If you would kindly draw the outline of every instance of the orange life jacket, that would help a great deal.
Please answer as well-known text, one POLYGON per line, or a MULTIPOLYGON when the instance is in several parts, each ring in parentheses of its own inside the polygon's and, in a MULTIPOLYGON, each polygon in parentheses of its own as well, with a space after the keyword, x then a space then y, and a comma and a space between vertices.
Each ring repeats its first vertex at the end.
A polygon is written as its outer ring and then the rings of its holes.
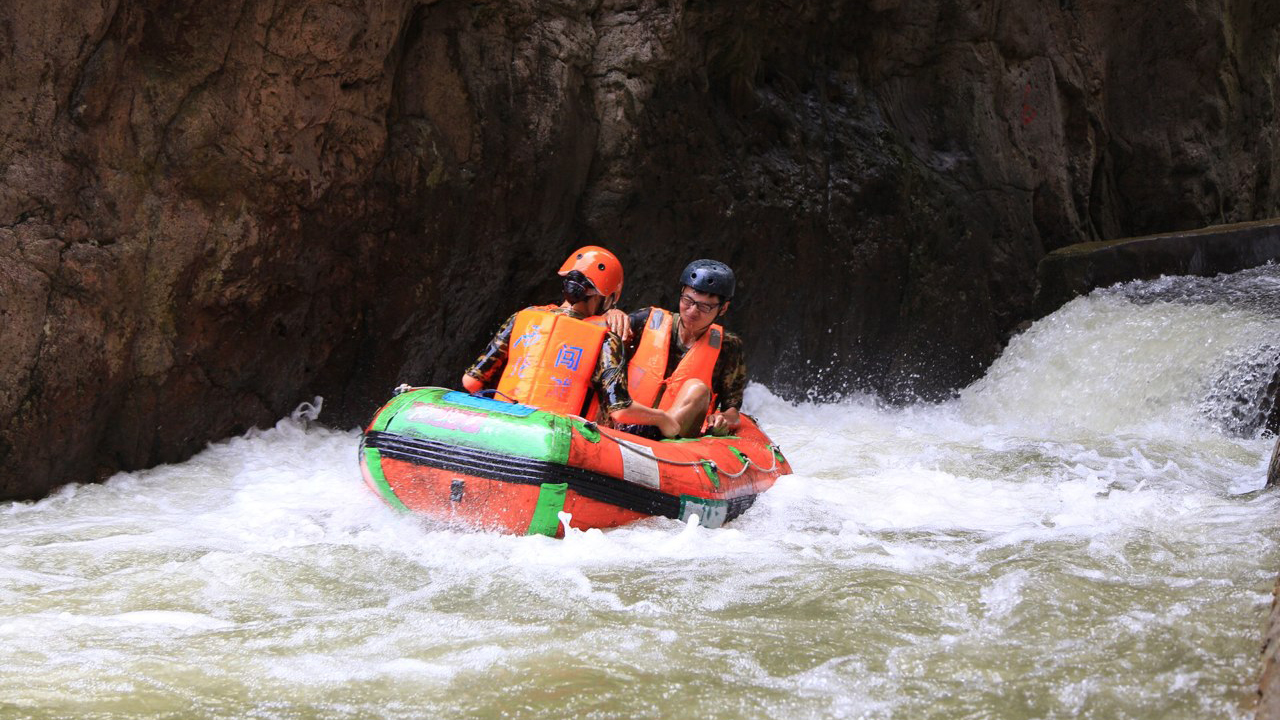
MULTIPOLYGON (((673 314, 656 307, 652 309, 634 356, 630 361, 628 371, 628 390, 634 401, 664 410, 670 409, 684 384, 691 379, 699 379, 712 389, 712 372, 719 355, 722 343, 723 331, 720 325, 713 323, 683 356, 669 377, 666 376, 674 318, 673 314)), ((707 414, 714 412, 716 398, 713 392, 707 414)))
POLYGON ((556 305, 526 308, 516 314, 508 347, 507 362, 498 384, 499 392, 516 401, 543 409, 568 414, 583 414, 592 379, 607 331, 602 318, 595 317, 582 320, 551 311, 556 305))

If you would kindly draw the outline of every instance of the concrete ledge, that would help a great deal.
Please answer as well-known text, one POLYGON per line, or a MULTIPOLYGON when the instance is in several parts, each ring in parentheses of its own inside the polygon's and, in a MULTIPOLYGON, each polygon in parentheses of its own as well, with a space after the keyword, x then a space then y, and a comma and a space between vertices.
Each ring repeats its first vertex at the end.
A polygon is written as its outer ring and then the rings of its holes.
POLYGON ((1043 317, 1075 297, 1099 288, 1130 280, 1153 279, 1163 275, 1186 275, 1209 276, 1242 270, 1280 260, 1280 218, 1262 221, 1215 226, 1189 231, 1146 236, 1103 242, 1082 243, 1062 248, 1046 255, 1038 264, 1035 308, 1038 317, 1043 317))

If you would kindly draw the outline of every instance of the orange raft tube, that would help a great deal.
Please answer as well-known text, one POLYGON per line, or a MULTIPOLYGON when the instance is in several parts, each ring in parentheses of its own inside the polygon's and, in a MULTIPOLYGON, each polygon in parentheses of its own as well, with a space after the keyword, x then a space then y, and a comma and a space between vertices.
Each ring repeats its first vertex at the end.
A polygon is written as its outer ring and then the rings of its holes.
POLYGON ((651 516, 662 516, 686 521, 695 514, 705 527, 717 527, 743 513, 779 476, 792 472, 783 454, 746 415, 735 436, 653 441, 599 426, 579 418, 441 388, 415 388, 397 395, 377 412, 361 438, 360 463, 365 482, 391 506, 454 524, 519 534, 561 535, 560 512, 567 513, 574 529, 611 528, 651 516))

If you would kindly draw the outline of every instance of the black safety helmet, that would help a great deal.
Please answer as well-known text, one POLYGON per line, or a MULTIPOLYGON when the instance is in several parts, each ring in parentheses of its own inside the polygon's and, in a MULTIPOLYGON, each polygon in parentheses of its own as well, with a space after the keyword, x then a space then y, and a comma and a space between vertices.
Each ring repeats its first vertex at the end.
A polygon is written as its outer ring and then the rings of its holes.
POLYGON ((683 271, 680 280, 682 285, 686 285, 698 291, 722 296, 726 301, 733 297, 736 282, 733 271, 726 265, 718 261, 706 259, 692 261, 683 271))

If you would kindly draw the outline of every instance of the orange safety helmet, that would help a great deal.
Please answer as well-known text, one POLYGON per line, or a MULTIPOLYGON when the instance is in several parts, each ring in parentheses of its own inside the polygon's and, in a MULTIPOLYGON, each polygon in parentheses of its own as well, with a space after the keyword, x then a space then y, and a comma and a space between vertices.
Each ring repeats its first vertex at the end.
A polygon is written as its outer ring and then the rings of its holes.
POLYGON ((600 295, 608 297, 620 292, 623 284, 623 265, 613 253, 599 246, 583 246, 570 255, 559 270, 559 275, 563 277, 575 270, 580 272, 589 280, 600 295))

